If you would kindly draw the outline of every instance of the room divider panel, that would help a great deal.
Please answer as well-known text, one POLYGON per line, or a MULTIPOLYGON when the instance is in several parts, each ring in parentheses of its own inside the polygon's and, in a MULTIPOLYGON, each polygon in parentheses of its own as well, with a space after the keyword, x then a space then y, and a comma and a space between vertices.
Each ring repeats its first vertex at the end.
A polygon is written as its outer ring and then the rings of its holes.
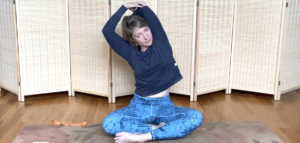
POLYGON ((293 90, 300 89, 300 1, 298 0, 287 0, 286 7, 284 23, 284 28, 282 29, 284 33, 283 38, 281 59, 279 76, 279 80, 281 83, 279 87, 278 88, 278 95, 277 100, 281 99, 280 98, 280 95, 289 92, 293 90))
MULTIPOLYGON (((112 101, 114 104, 116 96, 117 97, 127 95, 134 94, 135 90, 135 80, 133 71, 129 64, 123 58, 118 55, 112 50, 112 97, 112 101)), ((112 15, 124 4, 130 2, 134 2, 137 0, 111 0, 111 15, 112 15)), ((155 12, 156 6, 156 0, 145 0, 145 1, 150 8, 155 12)), ((121 28, 121 21, 123 17, 120 20, 119 24, 117 26, 115 31, 121 36, 122 35, 121 28)), ((132 14, 131 10, 127 10, 123 16, 132 14)))
POLYGON ((269 94, 274 94, 274 100, 277 95, 276 90, 278 83, 276 79, 279 68, 277 63, 280 59, 280 52, 281 48, 280 43, 282 23, 282 19, 285 5, 284 0, 235 0, 235 16, 232 56, 230 80, 230 90, 234 89, 269 94))
POLYGON ((109 11, 109 1, 89 0, 69 0, 69 17, 70 39, 71 63, 71 70, 73 97, 76 91, 107 97, 110 104, 111 102, 111 94, 110 81, 111 83, 110 49, 102 33, 102 29, 110 16, 109 11))
MULTIPOLYGON (((157 14, 162 24, 167 35, 173 51, 173 55, 177 63, 181 73, 183 77, 183 79, 171 87, 170 92, 190 96, 190 100, 193 101, 194 85, 194 72, 195 50, 196 23, 197 7, 197 0, 188 0, 184 1, 180 0, 157 0, 157 14)), ((164 48, 163 46, 159 48, 164 48)))
POLYGON ((21 86, 21 100, 24 101, 24 96, 30 95, 64 91, 68 91, 71 96, 70 75, 69 41, 68 14, 68 0, 16 0, 18 40, 19 50, 20 74, 21 78, 20 82, 21 86))
MULTIPOLYGON (((279 100, 281 94, 300 88, 300 44, 299 40, 300 34, 300 2, 296 0, 224 0, 220 1, 198 0, 146 0, 147 4, 158 16, 167 34, 173 50, 173 54, 179 66, 183 79, 171 87, 170 92, 190 96, 190 101, 196 101, 198 95, 204 94, 225 89, 227 94, 231 94, 231 90, 240 90, 274 95, 274 100, 279 100)), ((133 94, 135 90, 135 80, 133 71, 129 64, 112 50, 107 43, 102 33, 102 28, 110 17, 120 8, 122 4, 135 1, 136 0, 113 0, 109 1, 85 0, 0 0, 0 87, 18 95, 20 101, 24 101, 26 95, 31 95, 64 91, 68 91, 70 96, 80 92, 107 97, 110 104, 115 102, 116 97, 133 94)), ((121 35, 120 22, 116 28, 116 32, 121 35)), ((125 15, 133 13, 128 10, 125 15)))
MULTIPOLYGON (((19 89, 18 82, 19 81, 18 72, 17 48, 16 44, 15 13, 14 7, 15 9, 15 7, 12 0, 0 0, 0 54, 0 90, 1 92, 1 87, 15 94, 19 95, 19 89)), ((19 96, 19 100, 20 100, 20 96, 19 96)))
POLYGON ((197 101, 197 95, 204 94, 225 89, 228 93, 228 87, 230 66, 231 46, 232 36, 233 22, 234 4, 234 0, 210 1, 212 0, 200 0, 199 3, 198 13, 197 34, 197 43, 195 73, 195 87, 194 100, 197 101))

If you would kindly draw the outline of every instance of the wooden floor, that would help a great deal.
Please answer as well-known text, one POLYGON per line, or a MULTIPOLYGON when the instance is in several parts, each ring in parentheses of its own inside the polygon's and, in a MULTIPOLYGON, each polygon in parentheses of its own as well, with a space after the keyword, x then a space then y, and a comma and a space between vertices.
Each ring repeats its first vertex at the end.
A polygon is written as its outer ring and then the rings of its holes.
MULTIPOLYGON (((197 109, 203 113, 204 121, 227 121, 250 120, 260 121, 268 125, 270 129, 274 132, 286 143, 300 143, 300 93, 296 91, 289 92, 283 95, 280 101, 274 101, 273 96, 262 94, 238 91, 233 91, 231 95, 225 95, 223 91, 198 96, 198 102, 190 102, 188 96, 177 95, 171 94, 172 101, 178 106, 189 107, 197 109)), ((37 124, 50 124, 50 120, 80 122, 97 123, 101 123, 106 115, 113 111, 122 107, 127 106, 132 96, 121 97, 117 98, 115 104, 108 104, 107 98, 84 94, 76 93, 76 97, 68 97, 67 93, 61 93, 38 95, 26 97, 24 102, 17 102, 17 96, 7 91, 2 89, 0 96, 0 143, 11 143, 20 130, 24 125, 37 124)))

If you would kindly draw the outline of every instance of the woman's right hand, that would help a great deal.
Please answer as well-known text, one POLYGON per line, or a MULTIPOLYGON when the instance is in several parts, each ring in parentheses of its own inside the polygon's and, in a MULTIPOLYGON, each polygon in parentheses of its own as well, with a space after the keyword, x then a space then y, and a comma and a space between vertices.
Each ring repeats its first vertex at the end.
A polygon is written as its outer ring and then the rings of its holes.
POLYGON ((136 1, 138 2, 134 2, 123 4, 124 6, 125 7, 130 10, 133 11, 137 8, 140 7, 146 6, 146 2, 142 1, 136 1))

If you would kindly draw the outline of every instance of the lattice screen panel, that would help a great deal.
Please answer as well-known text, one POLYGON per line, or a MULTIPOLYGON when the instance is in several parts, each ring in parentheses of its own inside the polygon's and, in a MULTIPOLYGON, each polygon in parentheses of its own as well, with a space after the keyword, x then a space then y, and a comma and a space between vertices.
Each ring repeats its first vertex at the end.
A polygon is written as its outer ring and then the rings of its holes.
POLYGON ((70 91, 70 63, 69 52, 68 9, 68 0, 17 0, 16 2, 17 12, 18 34, 20 66, 21 80, 21 87, 22 95, 28 95, 45 93, 63 91, 70 91))
POLYGON ((270 94, 274 94, 276 81, 275 80, 276 75, 279 45, 280 38, 281 22, 283 0, 236 0, 235 23, 235 28, 232 57, 231 84, 231 88, 240 90, 257 92, 270 94))
POLYGON ((15 27, 14 18, 15 16, 13 6, 13 1, 11 0, 0 0, 0 87, 1 87, 12 92, 16 94, 18 94, 19 90, 18 89, 17 66, 17 57, 16 42, 15 27))
POLYGON ((173 50, 174 57, 177 62, 178 66, 183 77, 184 78, 173 86, 171 88, 170 92, 182 94, 186 95, 190 95, 192 101, 193 89, 193 79, 194 61, 195 39, 195 33, 196 11, 196 0, 189 0, 185 1, 179 0, 157 0, 157 14, 168 36, 171 45, 173 50))
POLYGON ((210 1, 212 0, 199 0, 198 18, 197 33, 198 31, 197 41, 196 68, 196 95, 198 95, 227 88, 229 81, 230 58, 231 46, 232 34, 233 20, 234 4, 234 0, 210 1))
MULTIPOLYGON (((123 58, 118 55, 112 50, 112 72, 113 92, 113 103, 114 101, 114 97, 131 94, 133 94, 135 90, 135 80, 133 71, 129 64, 123 58)), ((122 5, 129 2, 135 2, 135 0, 112 0, 111 3, 111 15, 113 15, 121 6, 122 5)), ((145 0, 145 1, 150 8, 155 12, 156 6, 156 0, 145 0)), ((121 21, 123 16, 117 26, 115 31, 121 36, 121 21)), ((133 13, 129 10, 127 10, 124 14, 125 15, 129 15, 133 13)))
POLYGON ((79 91, 104 96, 108 96, 110 99, 109 91, 110 87, 109 86, 110 75, 109 66, 109 55, 110 51, 109 46, 106 41, 101 31, 103 27, 109 18, 109 5, 108 1, 90 0, 69 0, 70 34, 70 40, 72 76, 72 89, 75 91, 79 91))
POLYGON ((282 55, 280 77, 281 75, 281 83, 280 89, 282 93, 288 92, 288 91, 300 88, 300 1, 298 0, 288 0, 288 6, 286 14, 287 15, 286 26, 287 26, 284 32, 286 32, 286 36, 284 37, 283 37, 285 41, 285 45, 283 45, 282 55))

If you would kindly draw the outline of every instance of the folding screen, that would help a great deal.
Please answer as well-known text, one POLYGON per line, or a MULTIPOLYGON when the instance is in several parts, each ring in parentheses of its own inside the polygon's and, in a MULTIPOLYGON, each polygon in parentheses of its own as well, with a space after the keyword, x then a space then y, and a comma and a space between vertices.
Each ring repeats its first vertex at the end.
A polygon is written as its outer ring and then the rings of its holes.
MULTIPOLYGON (((129 64, 123 58, 118 55, 112 50, 112 86, 113 84, 112 93, 112 100, 113 104, 115 101, 115 97, 132 94, 134 94, 135 90, 135 80, 133 71, 129 64)), ((135 2, 135 0, 111 0, 111 15, 113 15, 121 6, 122 5, 129 2, 135 2)), ((145 1, 150 8, 155 12, 156 6, 156 0, 145 0, 145 1)), ((119 23, 116 28, 116 32, 121 36, 122 35, 121 31, 121 27, 120 25, 123 17, 122 16, 119 23)), ((124 14, 125 15, 129 15, 133 13, 129 10, 127 10, 124 14)))
POLYGON ((69 46, 68 14, 68 0, 16 0, 18 36, 21 83, 21 89, 22 101, 24 101, 24 96, 29 95, 64 91, 68 91, 71 95, 70 82, 70 69, 69 46))
POLYGON ((75 91, 87 93, 108 97, 109 102, 111 102, 111 95, 110 82, 111 78, 110 63, 110 48, 105 39, 102 33, 102 29, 105 24, 109 18, 109 5, 108 1, 90 0, 69 0, 69 15, 70 37, 71 66, 72 84, 73 96, 75 91))
POLYGON ((280 94, 284 94, 285 93, 296 89, 300 89, 300 4, 299 0, 287 0, 285 16, 283 33, 284 31, 282 50, 281 55, 280 72, 280 76, 279 80, 281 81, 278 92, 278 101, 280 98, 280 94))
MULTIPOLYGON (((299 30, 300 20, 299 16, 300 3, 296 0, 224 0, 219 2, 204 0, 199 1, 198 13, 196 5, 197 1, 193 0, 184 1, 180 0, 173 1, 161 0, 146 0, 147 4, 156 12, 167 34, 173 49, 174 55, 184 79, 172 87, 170 92, 190 96, 190 101, 196 101, 198 95, 225 89, 228 94, 233 89, 271 94, 275 94, 274 99, 279 100, 281 94, 300 88, 300 70, 299 66, 300 60, 299 30), (285 2, 289 2, 288 8, 285 2)), ((108 97, 110 103, 115 101, 115 97, 131 94, 135 91, 135 81, 133 71, 127 62, 110 49, 101 31, 110 16, 116 12, 123 4, 134 0, 112 0, 110 9, 108 1, 82 0, 16 0, 16 10, 12 0, 0 0, 0 72, 0 87, 19 95, 19 100, 24 102, 24 96, 29 95, 63 91, 69 91, 69 96, 76 91, 108 97)), ((115 31, 121 36, 121 28, 119 23, 115 31)), ((132 14, 128 10, 125 15, 132 14)))
POLYGON ((283 0, 235 0, 235 14, 234 31, 230 79, 230 90, 233 89, 270 94, 276 94, 275 92, 278 82, 276 78, 278 70, 277 61, 280 60, 279 54, 280 46, 281 24, 283 8, 283 0))
POLYGON ((195 43, 196 25, 196 21, 197 1, 195 0, 181 1, 183 0, 157 0, 157 14, 166 32, 171 45, 173 50, 174 57, 177 62, 178 66, 183 77, 183 79, 171 87, 170 92, 185 95, 189 95, 192 102, 193 100, 193 91, 194 73, 195 43))
POLYGON ((0 89, 2 88, 1 87, 9 91, 18 95, 19 95, 18 76, 18 68, 17 51, 16 41, 15 14, 14 5, 12 0, 0 0, 0 54, 0 89))
POLYGON ((195 79, 196 83, 194 97, 195 102, 198 95, 225 89, 227 90, 228 86, 230 65, 230 59, 232 35, 233 20, 234 6, 234 0, 210 1, 212 0, 200 0, 199 3, 198 13, 197 34, 197 43, 195 73, 195 79))

